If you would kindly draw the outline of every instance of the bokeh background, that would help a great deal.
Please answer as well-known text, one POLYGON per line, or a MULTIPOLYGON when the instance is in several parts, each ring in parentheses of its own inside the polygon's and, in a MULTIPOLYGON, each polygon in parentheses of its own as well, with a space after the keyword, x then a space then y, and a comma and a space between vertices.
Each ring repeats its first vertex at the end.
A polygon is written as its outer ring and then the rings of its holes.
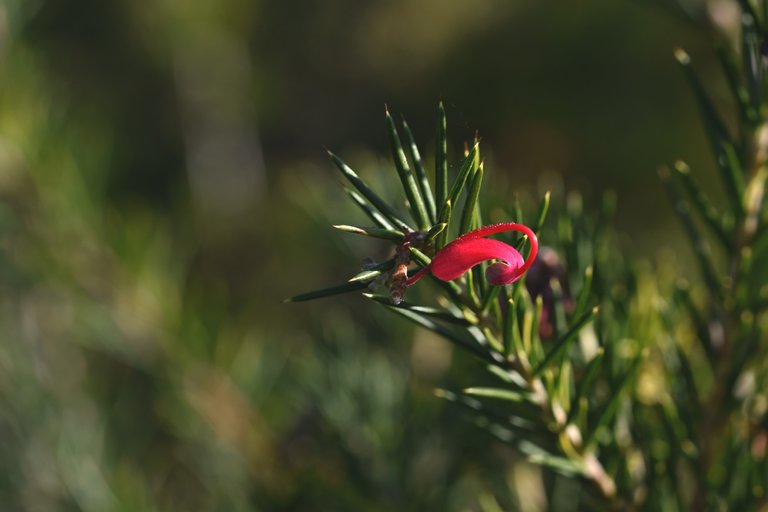
POLYGON ((727 101, 727 88, 718 77, 706 25, 711 6, 691 0, 680 5, 662 0, 586 0, 579 2, 400 0, 225 0, 133 2, 125 0, 5 0, 0 3, 0 510, 107 510, 491 510, 494 505, 537 511, 548 495, 537 470, 517 463, 515 454, 485 435, 431 393, 435 387, 462 388, 476 368, 439 340, 350 296, 305 304, 282 304, 284 297, 348 279, 366 257, 384 258, 386 247, 333 233, 329 224, 363 222, 345 198, 323 148, 331 148, 374 184, 395 190, 383 126, 383 105, 406 116, 429 161, 438 100, 446 103, 453 163, 477 129, 496 196, 536 198, 548 187, 560 198, 571 189, 584 193, 585 209, 608 188, 618 193, 616 227, 627 254, 652 259, 679 237, 656 176, 657 165, 682 158, 711 176, 711 165, 693 102, 671 53, 679 45, 688 49, 718 102, 727 101), (515 493, 520 486, 530 489, 524 504, 515 493))

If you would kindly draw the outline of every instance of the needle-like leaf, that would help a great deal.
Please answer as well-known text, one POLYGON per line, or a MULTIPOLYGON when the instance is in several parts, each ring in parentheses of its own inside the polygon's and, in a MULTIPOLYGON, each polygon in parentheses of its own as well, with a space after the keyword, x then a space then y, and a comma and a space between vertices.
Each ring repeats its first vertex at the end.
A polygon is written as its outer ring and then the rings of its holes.
POLYGON ((597 306, 585 314, 575 322, 565 334, 560 338, 534 371, 534 375, 539 375, 550 365, 555 361, 557 357, 564 353, 568 347, 570 347, 572 343, 581 329, 599 313, 600 308, 597 306))
POLYGON ((712 231, 725 248, 729 247, 731 243, 731 237, 726 231, 723 225, 722 217, 706 196, 696 181, 691 174, 689 166, 684 161, 677 161, 674 166, 675 171, 674 175, 680 182, 688 194, 699 215, 704 222, 712 231))
POLYGON ((442 100, 438 107, 438 116, 436 134, 435 171, 436 195, 436 206, 444 205, 448 195, 448 174, 447 151, 447 125, 445 109, 442 100))
POLYGON ((330 157, 340 171, 355 188, 382 214, 387 218, 390 223, 399 228, 409 228, 408 224, 399 218, 399 217, 392 207, 388 204, 371 189, 359 176, 336 155, 328 151, 330 157))
POLYGON ((473 174, 479 163, 477 159, 479 148, 479 144, 475 144, 466 156, 449 192, 446 201, 443 205, 443 209, 449 200, 452 205, 456 205, 458 199, 469 177, 473 174))
POLYGON ((424 202, 415 179, 409 165, 395 124, 388 110, 385 107, 385 116, 386 126, 394 161, 397 172, 399 176, 412 213, 413 217, 420 229, 426 229, 430 224, 429 216, 424 202))
POLYGON ((359 227, 347 225, 333 225, 334 228, 344 232, 362 235, 377 238, 395 241, 396 242, 402 242, 404 235, 401 231, 374 227, 359 227))
POLYGON ((436 221, 436 204, 428 178, 416 143, 412 133, 404 118, 402 122, 404 133, 406 138, 406 142, 414 169, 420 194, 425 200, 430 222, 433 223, 436 221))
POLYGON ((667 189, 674 207, 675 211, 678 215, 691 241, 692 247, 699 262, 701 272, 705 282, 713 295, 719 298, 723 298, 723 289, 711 258, 708 245, 696 226, 691 215, 689 203, 682 198, 682 194, 676 181, 671 179, 669 170, 663 166, 659 171, 660 176, 667 189))
POLYGON ((465 202, 461 217, 460 228, 460 233, 465 233, 471 230, 475 227, 476 215, 476 207, 478 203, 484 173, 483 164, 481 163, 472 177, 469 192, 465 202))
POLYGON ((741 198, 744 187, 743 180, 743 172, 733 149, 734 145, 723 120, 706 92, 702 83, 692 67, 690 56, 683 50, 678 48, 675 52, 675 56, 683 69, 696 98, 713 151, 727 192, 733 208, 741 215, 742 211, 741 198))
POLYGON ((330 287, 309 292, 297 295, 287 299, 283 302, 299 302, 312 300, 345 293, 367 289, 369 282, 357 282, 346 283, 339 285, 330 287))

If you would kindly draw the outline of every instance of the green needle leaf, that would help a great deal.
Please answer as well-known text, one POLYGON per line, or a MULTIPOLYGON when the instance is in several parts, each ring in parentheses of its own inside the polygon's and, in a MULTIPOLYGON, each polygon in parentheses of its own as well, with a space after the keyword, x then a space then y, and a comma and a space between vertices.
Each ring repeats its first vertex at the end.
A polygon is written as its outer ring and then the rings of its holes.
POLYGON ((593 277, 593 268, 590 264, 585 270, 583 283, 577 299, 576 305, 572 314, 572 318, 579 318, 586 309, 590 294, 593 277))
POLYGON ((571 422, 576 412, 582 404, 582 398, 586 398, 597 376, 604 359, 604 347, 599 347, 596 354, 588 364, 578 385, 576 393, 572 400, 567 423, 571 422))
POLYGON ((698 213, 704 222, 712 231, 723 245, 727 250, 731 245, 731 238, 724 228, 722 221, 722 217, 708 199, 696 181, 691 175, 689 166, 684 161, 677 161, 674 166, 676 172, 673 174, 680 182, 696 208, 698 213))
POLYGON ((413 163, 419 189, 421 195, 425 200, 430 222, 433 223, 436 221, 436 206, 435 201, 423 164, 419 151, 412 133, 404 118, 402 124, 410 154, 411 160, 413 163))
POLYGON ((546 467, 561 474, 568 476, 579 475, 583 475, 587 472, 582 464, 576 461, 552 454, 537 446, 529 442, 525 441, 520 443, 519 450, 527 456, 529 462, 546 467))
POLYGON ((457 316, 447 310, 439 308, 418 305, 403 301, 398 304, 394 304, 389 296, 369 294, 363 293, 365 297, 380 303, 386 306, 408 310, 414 313, 426 316, 457 325, 468 327, 478 323, 478 319, 464 316, 457 316))
POLYGON ((478 344, 450 329, 437 323, 424 315, 411 310, 402 308, 389 304, 378 302, 386 308, 439 335, 463 349, 485 361, 498 364, 500 362, 498 357, 494 354, 486 350, 478 344))
POLYGON ((479 149, 479 143, 475 144, 464 160, 458 174, 455 179, 446 199, 446 204, 448 200, 452 205, 456 205, 458 199, 463 189, 468 178, 478 166, 477 157, 479 149))
POLYGON ((478 201, 484 173, 483 164, 481 163, 472 177, 471 183, 468 195, 465 202, 460 223, 460 233, 465 233, 471 230, 474 226, 476 215, 476 208, 478 201))
POLYGON ((684 307, 697 333, 697 338, 713 367, 716 363, 717 357, 712 341, 710 333, 710 328, 691 298, 689 288, 686 282, 682 281, 678 283, 674 296, 675 301, 684 307))
POLYGON ((385 217, 368 202, 364 197, 353 190, 346 187, 343 187, 346 194, 351 198, 354 203, 364 211, 369 218, 381 228, 395 230, 395 225, 385 217))
POLYGON ((389 112, 385 106, 385 118, 387 131, 395 165, 406 195, 413 217, 420 229, 426 229, 430 224, 429 218, 424 201, 419 191, 418 186, 409 165, 395 124, 389 112))
POLYGON ((743 172, 733 149, 733 143, 726 127, 715 107, 705 90, 698 76, 692 68, 690 56, 683 50, 678 48, 675 52, 675 56, 683 69, 696 98, 717 163, 720 170, 721 176, 733 206, 740 216, 742 212, 741 197, 743 190, 743 172), (733 154, 728 155, 728 147, 733 154))
POLYGON ((408 224, 400 219, 392 207, 388 204, 380 197, 348 166, 337 156, 330 151, 327 152, 336 166, 352 185, 382 214, 395 226, 402 228, 409 228, 408 224))
POLYGON ((494 304, 499 295, 502 288, 501 286, 489 286, 483 291, 483 295, 481 301, 481 311, 485 312, 494 304))
POLYGON ((482 387, 472 387, 464 390, 465 394, 484 397, 500 399, 501 400, 510 401, 519 403, 529 401, 531 400, 530 396, 526 396, 525 394, 519 392, 506 389, 482 387))
POLYGON ((549 209, 551 196, 551 191, 547 191, 544 196, 540 204, 536 223, 533 228, 534 233, 539 234, 544 223, 549 209))
POLYGON ((520 223, 524 223, 524 217, 521 202, 520 204, 519 194, 515 193, 513 202, 514 212, 514 216, 515 222, 520 223))
POLYGON ((349 279, 349 282, 367 281, 368 282, 395 267, 395 262, 394 258, 378 264, 371 266, 349 279))
POLYGON ((374 227, 359 227, 347 225, 333 225, 334 228, 344 232, 362 235, 377 238, 391 240, 397 242, 402 242, 404 235, 401 231, 374 227))
POLYGON ((584 440, 584 444, 587 452, 592 451, 594 447, 592 443, 596 442, 595 434, 608 424, 615 414, 617 409, 623 392, 628 388, 628 384, 634 376, 646 354, 644 350, 631 364, 630 368, 622 378, 618 385, 612 388, 612 396, 607 405, 601 414, 594 427, 587 435, 584 440))
POLYGON ((518 320, 517 309, 514 300, 510 298, 507 303, 507 309, 504 324, 504 334, 503 338, 506 355, 514 354, 519 357, 519 354, 524 353, 523 341, 518 324, 518 320))
POLYGON ((658 171, 664 185, 665 184, 674 208, 680 219, 691 241, 693 250, 699 262, 701 272, 705 282, 710 290, 717 298, 722 299, 723 295, 723 290, 709 252, 708 245, 696 226, 691 215, 689 203, 682 198, 682 194, 676 181, 671 179, 668 168, 663 167, 658 171))
POLYGON ((435 249, 438 250, 442 248, 446 243, 447 236, 448 232, 448 228, 452 212, 452 202, 449 200, 444 203, 444 204, 442 209, 440 213, 440 217, 439 222, 446 226, 438 235, 435 239, 435 249))
POLYGON ((437 205, 444 205, 448 196, 448 175, 447 152, 447 127, 446 114, 442 100, 438 107, 438 115, 436 135, 435 171, 436 195, 437 205))
POLYGON ((600 309, 598 305, 578 319, 564 335, 557 341, 555 345, 545 357, 538 365, 534 371, 535 376, 540 375, 548 366, 554 362, 557 357, 565 353, 575 339, 580 330, 598 314, 600 309))
POLYGON ((436 224, 429 229, 425 238, 425 242, 431 242, 442 233, 444 232, 447 227, 447 223, 442 222, 436 224))
POLYGON ((729 44, 719 44, 717 47, 717 54, 727 80, 729 88, 738 106, 738 110, 741 122, 746 124, 747 122, 756 123, 757 113, 750 107, 749 100, 749 94, 742 83, 740 69, 734 58, 733 53, 729 44))
POLYGON ((352 282, 313 291, 297 295, 287 299, 283 302, 298 302, 307 301, 330 296, 366 289, 369 283, 367 282, 352 282))
POLYGON ((409 247, 410 252, 414 257, 422 266, 428 266, 431 262, 431 258, 419 250, 414 247, 409 247))
MULTIPOLYGON (((759 113, 762 102, 764 75, 764 67, 760 50, 760 38, 756 31, 755 23, 756 17, 753 10, 750 16, 742 16, 742 52, 743 64, 746 76, 746 81, 747 89, 750 105, 753 111, 759 113)), ((749 1, 743 0, 742 3, 749 5, 749 1)))
POLYGON ((347 281, 351 283, 354 282, 363 281, 367 282, 381 275, 384 271, 374 270, 366 270, 357 274, 347 281))

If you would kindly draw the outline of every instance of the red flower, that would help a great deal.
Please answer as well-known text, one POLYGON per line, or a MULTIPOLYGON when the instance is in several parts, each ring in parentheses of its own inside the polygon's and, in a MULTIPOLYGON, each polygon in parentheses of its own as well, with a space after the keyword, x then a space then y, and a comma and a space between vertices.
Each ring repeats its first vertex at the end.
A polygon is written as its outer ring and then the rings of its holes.
POLYGON ((448 281, 458 278, 470 269, 481 262, 494 259, 498 261, 490 265, 486 270, 486 277, 489 283, 496 286, 513 283, 521 277, 533 263, 538 251, 538 242, 535 233, 525 225, 514 223, 501 223, 483 227, 460 236, 437 252, 430 264, 421 269, 406 282, 409 286, 418 281, 426 272, 431 271, 434 276, 441 280, 448 281), (507 231, 517 231, 527 235, 532 247, 526 261, 514 247, 497 240, 486 238, 484 236, 507 231))

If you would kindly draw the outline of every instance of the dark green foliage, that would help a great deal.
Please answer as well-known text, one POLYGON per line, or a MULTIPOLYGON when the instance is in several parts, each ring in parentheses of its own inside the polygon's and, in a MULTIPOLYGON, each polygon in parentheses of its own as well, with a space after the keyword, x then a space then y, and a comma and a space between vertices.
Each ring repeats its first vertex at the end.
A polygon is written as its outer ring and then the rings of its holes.
MULTIPOLYGON (((437 395, 467 408, 481 427, 513 447, 528 460, 558 473, 587 481, 597 502, 617 508, 630 499, 610 474, 601 455, 601 444, 615 445, 617 440, 605 435, 627 417, 621 406, 628 400, 647 350, 632 346, 628 355, 602 347, 622 331, 595 332, 596 300, 609 301, 611 314, 609 325, 623 325, 628 317, 616 314, 624 299, 610 296, 611 280, 626 274, 620 262, 611 256, 605 228, 596 229, 577 207, 556 208, 548 191, 539 203, 533 228, 566 257, 566 282, 545 282, 549 296, 530 296, 522 282, 504 287, 488 286, 482 272, 468 272, 454 283, 432 279, 438 286, 429 293, 440 306, 414 301, 394 301, 385 295, 364 294, 380 305, 445 339, 486 365, 493 384, 469 387, 461 393, 443 391, 437 395), (558 237, 547 225, 548 214, 554 215, 559 230, 567 221, 571 235, 558 237), (541 321, 556 326, 557 341, 542 338, 539 329, 541 321), (569 292, 575 283, 580 283, 575 303, 571 303, 569 292), (593 284, 593 268, 602 269, 602 278, 593 284), (599 395, 599 389, 610 389, 610 395, 599 395), (582 277, 573 279, 573 271, 582 277)), ((388 239, 397 247, 406 242, 411 260, 419 265, 428 265, 432 254, 446 243, 453 207, 463 198, 458 235, 479 226, 484 169, 479 160, 478 142, 468 151, 451 185, 432 193, 422 170, 417 170, 418 183, 407 165, 392 118, 387 111, 387 128, 395 157, 395 167, 414 216, 421 229, 404 237, 399 230, 334 226, 345 231, 388 239), (422 210, 421 197, 437 197, 439 223, 423 224, 431 212, 428 200, 422 210)), ((395 222, 393 207, 385 203, 331 153, 334 161, 389 222, 395 222)), ((358 280, 377 278, 370 287, 386 285, 381 272, 368 270, 354 277, 358 280)), ((420 169, 419 152, 406 128, 412 162, 420 169)), ((396 266, 390 272, 390 287, 394 288, 402 267, 396 266)), ((443 151, 445 127, 438 129, 438 157, 443 151)), ((322 295, 352 289, 348 286, 315 292, 322 295)), ((524 236, 515 243, 522 250, 527 244, 524 236)), ((444 110, 440 109, 438 127, 444 123, 444 110)), ((311 298, 310 292, 292 300, 311 298)), ((416 296, 420 290, 412 289, 407 294, 416 296)), ((442 188, 440 175, 438 171, 437 184, 442 188)))

